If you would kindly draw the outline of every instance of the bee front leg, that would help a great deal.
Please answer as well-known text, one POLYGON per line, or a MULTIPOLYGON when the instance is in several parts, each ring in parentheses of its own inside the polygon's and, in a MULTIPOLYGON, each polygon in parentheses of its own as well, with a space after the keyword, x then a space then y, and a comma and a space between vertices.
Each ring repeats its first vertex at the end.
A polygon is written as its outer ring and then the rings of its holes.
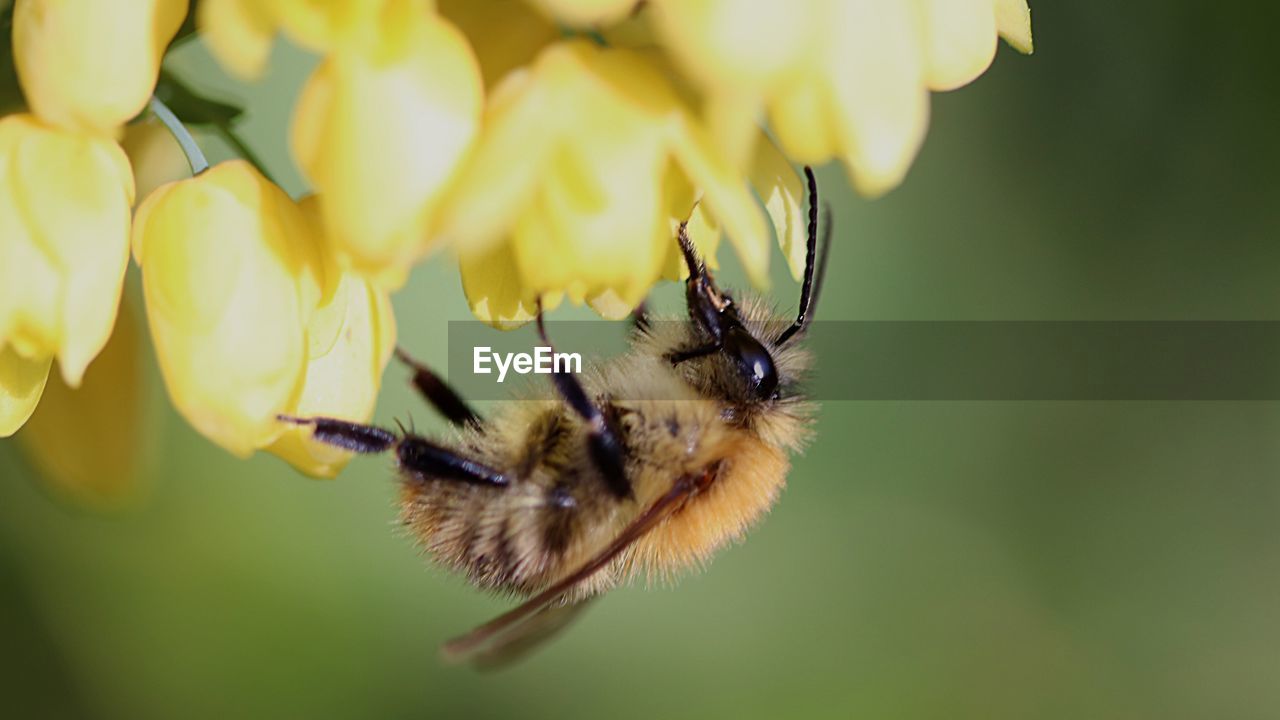
POLYGON ((707 345, 690 349, 683 350, 671 353, 668 358, 672 365, 678 365, 686 361, 704 357, 719 352, 722 348, 722 344, 718 343, 712 343, 707 345))
MULTIPOLYGON (((619 498, 632 497, 632 489, 625 471, 625 448, 620 441, 616 429, 602 410, 590 400, 580 382, 567 371, 553 369, 552 380, 558 392, 567 405, 587 423, 589 431, 588 438, 588 447, 593 465, 600 472, 612 493, 619 498)), ((542 313, 540 309, 537 316, 537 328, 542 342, 554 352, 554 347, 547 337, 542 313)))

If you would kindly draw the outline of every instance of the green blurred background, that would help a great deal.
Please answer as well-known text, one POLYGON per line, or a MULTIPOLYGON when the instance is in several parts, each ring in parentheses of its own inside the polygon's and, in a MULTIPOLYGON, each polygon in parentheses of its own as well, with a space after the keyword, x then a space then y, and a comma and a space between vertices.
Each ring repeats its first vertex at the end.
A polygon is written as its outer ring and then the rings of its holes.
MULTIPOLYGON (((335 482, 305 480, 271 456, 240 462, 200 438, 169 409, 152 371, 159 451, 145 503, 107 515, 76 509, 41 489, 12 441, 0 443, 0 711, 8 717, 501 717, 1280 718, 1280 411, 1274 403, 827 403, 814 446, 795 464, 783 501, 751 538, 675 589, 624 588, 599 604, 568 635, 531 660, 498 676, 439 664, 437 644, 506 607, 425 564, 395 526, 394 481, 383 459, 360 459, 335 482)), ((1090 2, 1034 2, 1037 54, 1027 59, 1003 48, 990 73, 960 92, 936 96, 929 138, 905 185, 877 203, 855 199, 834 166, 820 173, 837 211, 836 247, 821 313, 825 319, 1280 319, 1280 77, 1271 44, 1280 17, 1271 3, 1090 2)), ((293 94, 309 62, 286 52, 262 86, 237 87, 191 46, 170 67, 202 88, 251 105, 245 136, 292 190, 299 187, 281 141, 293 94)), ((446 322, 468 317, 454 269, 441 259, 423 265, 395 300, 403 344, 432 363, 443 364, 446 322)), ((440 428, 390 369, 377 419, 414 417, 420 428, 440 428)), ((773 292, 785 303, 797 294, 778 264, 773 292)), ((846 357, 822 357, 824 371, 858 372, 846 357)))

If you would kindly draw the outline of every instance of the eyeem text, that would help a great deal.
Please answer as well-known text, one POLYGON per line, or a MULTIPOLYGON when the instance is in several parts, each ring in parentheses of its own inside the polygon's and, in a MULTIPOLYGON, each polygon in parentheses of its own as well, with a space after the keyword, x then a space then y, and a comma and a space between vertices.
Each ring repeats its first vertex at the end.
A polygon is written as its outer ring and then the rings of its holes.
POLYGON ((556 372, 581 373, 582 359, 580 354, 554 352, 550 346, 536 346, 533 353, 503 353, 495 352, 489 346, 476 346, 473 355, 473 373, 478 374, 492 374, 496 368, 498 383, 503 383, 509 370, 521 375, 534 374, 549 374, 556 372))

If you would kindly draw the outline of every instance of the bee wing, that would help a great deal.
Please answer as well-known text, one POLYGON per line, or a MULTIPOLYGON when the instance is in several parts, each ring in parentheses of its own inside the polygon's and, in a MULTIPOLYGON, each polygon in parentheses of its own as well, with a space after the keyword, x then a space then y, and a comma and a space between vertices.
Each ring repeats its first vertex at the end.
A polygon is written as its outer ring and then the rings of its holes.
POLYGON ((543 607, 523 621, 492 637, 488 643, 479 646, 467 657, 471 664, 481 670, 497 670, 519 661, 558 635, 576 620, 595 598, 589 598, 576 603, 543 607))
MULTIPOLYGON (((681 477, 672 488, 643 512, 607 546, 580 568, 513 609, 463 635, 448 641, 441 649, 445 660, 453 663, 481 659, 507 645, 535 632, 538 624, 535 620, 539 614, 559 609, 558 601, 577 585, 605 567, 625 550, 668 517, 690 496, 696 487, 692 479, 681 477)), ((569 613, 569 618, 560 621, 557 625, 565 625, 574 613, 569 613)), ((580 607, 582 603, 562 607, 580 607)))

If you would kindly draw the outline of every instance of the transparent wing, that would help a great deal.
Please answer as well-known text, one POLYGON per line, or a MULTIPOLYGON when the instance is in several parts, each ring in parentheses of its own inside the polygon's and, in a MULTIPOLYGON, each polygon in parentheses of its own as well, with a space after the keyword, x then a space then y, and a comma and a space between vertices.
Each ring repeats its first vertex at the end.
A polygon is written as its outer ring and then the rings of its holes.
POLYGON ((473 651, 467 659, 474 667, 485 671, 502 669, 523 659, 556 637, 582 615, 583 611, 592 604, 595 598, 590 598, 576 603, 543 607, 523 621, 492 637, 473 651))
MULTIPOLYGON (((455 663, 479 660, 490 653, 499 654, 502 648, 536 634, 544 624, 551 628, 541 633, 548 637, 569 622, 576 613, 553 613, 560 608, 580 608, 583 604, 560 605, 563 596, 580 583, 604 568, 620 554, 677 510, 695 490, 696 485, 692 478, 680 478, 667 493, 657 500, 620 533, 609 545, 578 569, 517 607, 461 636, 448 641, 441 649, 444 660, 455 663), (552 626, 550 621, 565 614, 569 615, 552 626), (546 613, 542 620, 536 619, 546 613)), ((536 646, 536 640, 526 650, 536 646)))

